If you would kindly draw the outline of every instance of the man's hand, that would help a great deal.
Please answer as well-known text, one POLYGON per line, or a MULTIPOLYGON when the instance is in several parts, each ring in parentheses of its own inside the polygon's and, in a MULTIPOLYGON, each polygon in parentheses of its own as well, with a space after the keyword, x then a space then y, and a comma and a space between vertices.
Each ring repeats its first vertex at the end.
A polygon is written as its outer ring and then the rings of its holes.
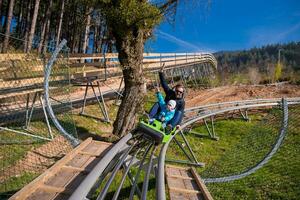
POLYGON ((164 122, 165 121, 165 117, 161 117, 161 121, 164 122))
POLYGON ((160 92, 160 87, 158 85, 155 89, 156 92, 160 92))
POLYGON ((164 72, 165 64, 164 62, 160 70, 160 72, 164 72))

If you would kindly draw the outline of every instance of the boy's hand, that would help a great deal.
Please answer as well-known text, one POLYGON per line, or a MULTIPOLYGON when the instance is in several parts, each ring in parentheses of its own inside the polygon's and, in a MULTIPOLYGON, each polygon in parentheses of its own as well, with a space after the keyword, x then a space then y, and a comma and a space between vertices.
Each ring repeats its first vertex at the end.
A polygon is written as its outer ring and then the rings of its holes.
POLYGON ((161 117, 161 121, 164 122, 165 121, 165 117, 161 117))

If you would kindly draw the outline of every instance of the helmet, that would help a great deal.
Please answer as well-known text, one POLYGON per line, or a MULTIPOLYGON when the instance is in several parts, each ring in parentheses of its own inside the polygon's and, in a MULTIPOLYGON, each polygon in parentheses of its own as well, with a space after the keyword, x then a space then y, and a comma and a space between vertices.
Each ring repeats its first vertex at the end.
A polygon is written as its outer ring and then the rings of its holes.
POLYGON ((174 100, 169 100, 168 105, 170 105, 172 109, 175 109, 176 105, 176 101, 174 100))

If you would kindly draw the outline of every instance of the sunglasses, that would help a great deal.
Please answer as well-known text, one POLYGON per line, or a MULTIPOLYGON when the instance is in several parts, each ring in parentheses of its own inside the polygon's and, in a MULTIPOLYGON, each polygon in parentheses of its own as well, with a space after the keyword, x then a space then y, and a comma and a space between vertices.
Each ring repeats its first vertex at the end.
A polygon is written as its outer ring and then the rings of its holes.
POLYGON ((183 94, 183 91, 175 90, 175 92, 179 94, 183 94))

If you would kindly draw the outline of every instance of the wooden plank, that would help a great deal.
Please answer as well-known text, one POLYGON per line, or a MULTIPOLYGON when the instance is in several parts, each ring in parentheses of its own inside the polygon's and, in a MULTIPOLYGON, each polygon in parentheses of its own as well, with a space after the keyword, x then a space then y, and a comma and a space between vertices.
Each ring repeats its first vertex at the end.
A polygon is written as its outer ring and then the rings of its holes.
POLYGON ((201 179, 199 175, 196 171, 195 168, 192 167, 191 170, 192 173, 195 178, 195 180, 197 183, 202 192, 203 196, 204 196, 205 200, 213 200, 213 198, 210 193, 206 186, 201 179))
POLYGON ((84 155, 95 157, 99 156, 100 155, 96 153, 84 152, 85 151, 80 151, 79 154, 84 155))
POLYGON ((109 147, 111 146, 111 143, 97 141, 93 141, 80 152, 83 152, 90 153, 98 155, 98 156, 109 147))
POLYGON ((64 165, 63 168, 76 171, 81 172, 86 172, 87 173, 91 171, 84 168, 70 166, 64 165))
POLYGON ((184 183, 183 180, 183 179, 174 178, 170 177, 167 177, 167 180, 169 188, 181 188, 185 189, 186 188, 184 183))
POLYGON ((29 193, 27 198, 23 197, 20 199, 36 200, 47 200, 54 199, 57 194, 58 193, 44 191, 43 189, 39 189, 39 188, 33 193, 29 193))
POLYGON ((168 177, 173 178, 184 179, 189 180, 193 180, 193 178, 184 176, 170 175, 168 175, 168 177))
POLYGON ((73 157, 69 162, 64 165, 68 166, 77 167, 81 168, 87 163, 90 158, 91 160, 91 155, 83 154, 82 155, 80 150, 78 153, 78 154, 73 157))
POLYGON ((178 169, 185 170, 186 170, 188 169, 183 167, 172 165, 167 164, 166 167, 178 169))
POLYGON ((181 176, 180 170, 176 168, 166 167, 165 172, 167 175, 168 176, 181 176))
POLYGON ((183 183, 184 181, 185 188, 191 190, 195 190, 200 191, 200 189, 195 180, 182 179, 183 183))
POLYGON ((74 170, 64 169, 66 168, 61 168, 61 170, 52 176, 46 181, 43 183, 50 186, 61 187, 65 187, 69 182, 69 181, 73 179, 73 177, 74 177, 80 173, 80 172, 74 170))
POLYGON ((82 173, 80 173, 75 176, 70 180, 69 181, 66 185, 65 188, 69 190, 70 191, 71 191, 70 195, 72 194, 84 179, 86 178, 87 174, 80 172, 82 173))
POLYGON ((54 193, 58 193, 71 194, 72 191, 67 188, 63 187, 58 187, 46 185, 41 184, 43 185, 40 185, 39 189, 46 191, 44 192, 54 193))
POLYGON ((172 191, 170 194, 170 199, 173 200, 204 200, 203 196, 201 195, 203 194, 197 193, 199 194, 193 193, 187 193, 176 191, 172 191))
POLYGON ((180 175, 184 177, 189 177, 194 178, 191 172, 189 171, 191 170, 178 170, 180 171, 180 175))
POLYGON ((60 160, 45 172, 39 176, 33 181, 27 185, 10 198, 10 200, 21 200, 26 199, 27 196, 37 189, 39 185, 43 184, 48 178, 59 171, 63 165, 64 165, 72 159, 75 155, 89 144, 92 140, 92 138, 88 138, 78 146, 60 160))
POLYGON ((180 192, 187 193, 199 194, 202 192, 198 190, 185 189, 173 187, 169 187, 169 190, 180 192))

